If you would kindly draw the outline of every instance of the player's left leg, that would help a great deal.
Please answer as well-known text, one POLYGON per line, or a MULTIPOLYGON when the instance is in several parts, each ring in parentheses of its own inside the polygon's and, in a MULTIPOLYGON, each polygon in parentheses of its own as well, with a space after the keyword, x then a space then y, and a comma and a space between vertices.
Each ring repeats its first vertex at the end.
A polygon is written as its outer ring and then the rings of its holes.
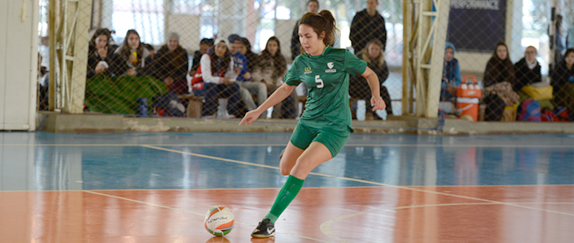
POLYGON ((257 238, 264 238, 272 236, 275 234, 274 224, 278 218, 300 191, 307 175, 317 166, 331 159, 332 155, 330 150, 324 145, 318 142, 312 142, 306 150, 298 158, 285 184, 279 193, 270 211, 259 224, 250 236, 257 238))

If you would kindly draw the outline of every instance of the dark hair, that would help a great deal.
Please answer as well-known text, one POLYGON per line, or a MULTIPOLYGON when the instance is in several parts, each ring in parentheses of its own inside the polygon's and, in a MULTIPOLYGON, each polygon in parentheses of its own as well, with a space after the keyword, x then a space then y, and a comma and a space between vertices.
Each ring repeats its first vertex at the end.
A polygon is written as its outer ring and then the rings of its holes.
POLYGON ((336 26, 336 22, 331 12, 327 10, 322 10, 319 14, 313 13, 307 13, 303 16, 299 22, 299 25, 306 25, 311 26, 320 38, 322 32, 325 32, 325 35, 323 39, 324 44, 330 46, 334 43, 335 39, 335 33, 337 30, 336 26))
POLYGON ((212 75, 218 76, 222 76, 222 74, 224 75, 229 67, 231 59, 231 55, 229 50, 226 43, 222 42, 226 45, 226 50, 223 56, 224 57, 220 57, 215 54, 215 50, 216 46, 220 43, 214 43, 213 52, 210 56, 211 62, 211 67, 212 75), (220 65, 218 65, 219 60, 220 61, 221 61, 220 65), (218 71, 218 66, 220 67, 218 71))
POLYGON ((104 35, 108 38, 108 42, 107 44, 109 48, 110 44, 110 43, 112 39, 111 34, 113 32, 106 28, 100 28, 102 29, 97 29, 94 33, 90 42, 89 45, 91 45, 95 47, 95 42, 98 37, 102 35, 104 35))
POLYGON ((564 55, 564 59, 565 58, 571 53, 574 53, 574 48, 569 48, 571 49, 567 49, 564 55))
POLYGON ((241 38, 241 40, 242 44, 246 46, 247 52, 247 53, 251 52, 251 49, 252 47, 249 40, 246 38, 241 38))
POLYGON ((280 43, 279 39, 275 36, 273 36, 268 39, 265 48, 261 53, 260 62, 260 66, 268 65, 271 63, 266 61, 272 58, 273 62, 273 76, 278 77, 287 69, 286 60, 284 57, 281 52, 280 43), (274 41, 277 43, 278 47, 277 51, 275 55, 276 56, 272 56, 267 47, 270 41, 274 41))
POLYGON ((494 58, 496 58, 502 61, 509 60, 509 57, 508 48, 506 44, 502 42, 499 42, 496 46, 496 48, 495 48, 492 56, 491 59, 494 58), (505 60, 500 59, 497 54, 498 47, 501 47, 499 46, 503 46, 505 47, 507 52, 507 56, 505 60))
POLYGON ((213 42, 214 42, 213 39, 208 38, 204 38, 200 41, 200 45, 204 44, 209 46, 213 46, 214 45, 213 42))
POLYGON ((155 51, 155 48, 150 44, 144 43, 144 47, 149 51, 155 51))
POLYGON ((143 54, 144 44, 143 46, 141 40, 140 36, 136 30, 132 29, 131 29, 127 31, 127 32, 123 42, 122 48, 120 51, 121 56, 125 58, 129 56, 131 54, 130 51, 131 51, 128 41, 130 35, 133 34, 137 35, 140 40, 140 43, 136 50, 136 51, 138 54, 138 56, 143 56, 143 54))
POLYGON ((319 8, 320 5, 318 1, 319 0, 309 0, 306 5, 307 7, 311 2, 315 2, 319 8))

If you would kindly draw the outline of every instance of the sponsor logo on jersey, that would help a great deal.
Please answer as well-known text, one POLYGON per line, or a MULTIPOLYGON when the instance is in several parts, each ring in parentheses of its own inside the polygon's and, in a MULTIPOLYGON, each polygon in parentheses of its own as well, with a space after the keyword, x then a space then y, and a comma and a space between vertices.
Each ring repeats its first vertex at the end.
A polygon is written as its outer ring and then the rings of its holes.
POLYGON ((327 65, 329 69, 325 70, 325 73, 335 73, 336 71, 336 69, 333 69, 334 65, 334 63, 333 62, 329 62, 328 64, 327 62, 327 65))
POLYGON ((311 68, 312 67, 305 67, 304 72, 304 74, 308 74, 312 73, 311 68))

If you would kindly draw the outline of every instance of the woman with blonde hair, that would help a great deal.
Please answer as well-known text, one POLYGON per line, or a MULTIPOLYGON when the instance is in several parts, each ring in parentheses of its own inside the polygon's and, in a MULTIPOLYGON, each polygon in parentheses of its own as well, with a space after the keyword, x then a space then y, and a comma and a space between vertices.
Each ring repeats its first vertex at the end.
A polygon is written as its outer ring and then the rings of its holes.
MULTIPOLYGON (((382 85, 388 77, 389 73, 388 67, 384 59, 383 44, 377 39, 373 39, 367 43, 366 48, 356 54, 360 59, 366 62, 368 66, 377 76, 379 81, 380 93, 386 105, 386 111, 388 115, 392 115, 391 99, 388 91, 386 87, 382 85)), ((352 76, 349 85, 349 94, 351 97, 368 101, 371 97, 371 93, 368 81, 363 76, 352 76)), ((367 112, 371 112, 375 119, 381 119, 372 109, 370 102, 366 102, 367 106, 367 112)))

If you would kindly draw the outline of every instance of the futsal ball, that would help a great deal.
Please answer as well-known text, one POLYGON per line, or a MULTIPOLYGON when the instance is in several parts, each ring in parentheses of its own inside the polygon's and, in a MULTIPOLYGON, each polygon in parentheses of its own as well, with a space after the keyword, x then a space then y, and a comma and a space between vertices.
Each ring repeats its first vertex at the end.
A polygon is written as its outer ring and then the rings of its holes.
POLYGON ((234 215, 228 207, 220 206, 215 206, 210 208, 205 215, 204 222, 205 227, 208 232, 216 236, 221 236, 226 235, 233 229, 234 225, 234 215))

